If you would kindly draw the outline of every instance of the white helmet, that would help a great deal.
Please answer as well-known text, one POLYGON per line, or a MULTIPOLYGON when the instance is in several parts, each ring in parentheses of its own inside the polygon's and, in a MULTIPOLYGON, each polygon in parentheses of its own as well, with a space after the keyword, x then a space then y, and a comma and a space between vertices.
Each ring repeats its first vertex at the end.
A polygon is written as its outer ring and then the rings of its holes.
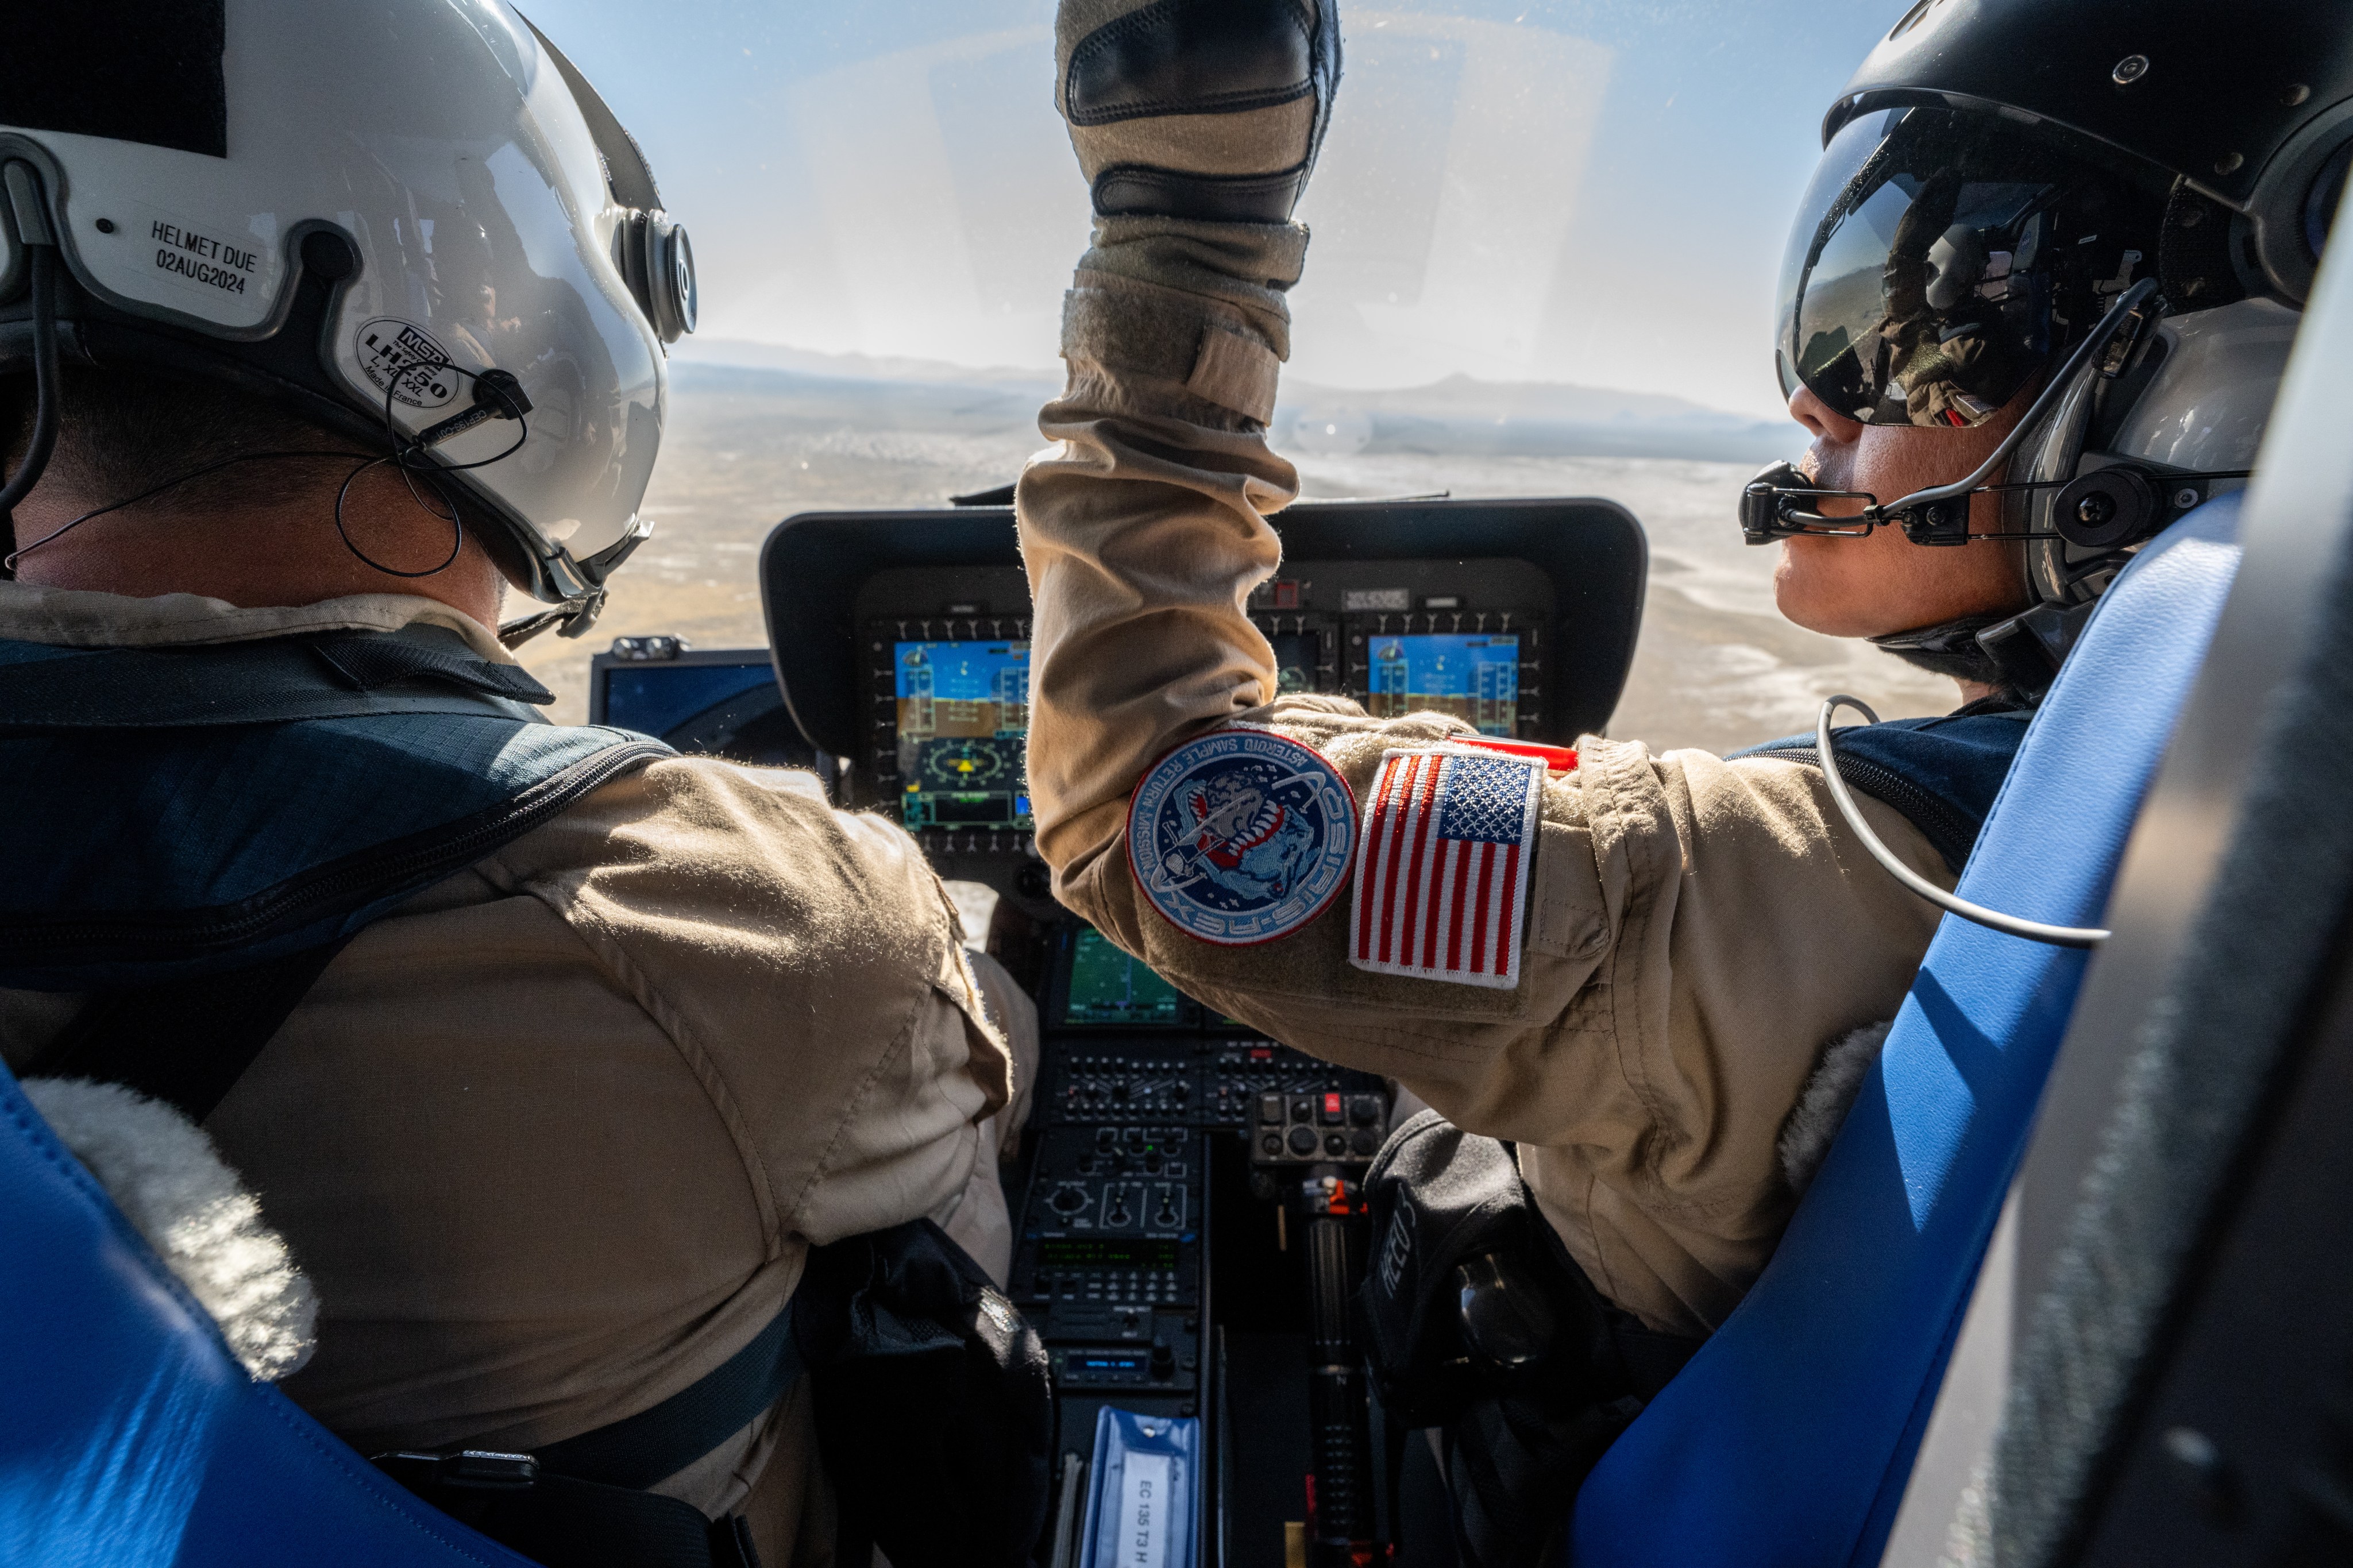
POLYGON ((466 515, 536 599, 562 607, 511 626, 510 641, 555 621, 576 637, 601 607, 606 580, 649 531, 638 513, 658 449, 668 399, 664 345, 694 327, 697 291, 688 237, 666 217, 643 154, 575 68, 504 0, 403 0, 358 6, 291 0, 201 0, 159 11, 130 38, 77 34, 75 47, 17 60, 0 107, 0 374, 38 366, 46 315, 64 355, 223 379, 384 451, 472 411, 478 420, 406 460, 438 464, 466 515))

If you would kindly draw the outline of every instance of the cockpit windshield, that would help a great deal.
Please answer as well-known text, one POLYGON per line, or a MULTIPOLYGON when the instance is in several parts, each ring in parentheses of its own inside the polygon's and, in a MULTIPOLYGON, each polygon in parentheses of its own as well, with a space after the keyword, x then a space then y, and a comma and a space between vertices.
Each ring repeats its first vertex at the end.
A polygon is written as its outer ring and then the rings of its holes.
MULTIPOLYGON (((1866 696, 1885 715, 1948 708, 1950 686, 1865 647, 1800 631, 1773 613, 1770 552, 1745 550, 1732 517, 1739 486, 1762 463, 1803 448, 1776 379, 1774 292, 1790 219, 1819 154, 1819 110, 1889 19, 1881 9, 1767 0, 1399 0, 1344 9, 1346 86, 1300 216, 1314 234, 1273 432, 1313 498, 1423 494, 1607 496, 1640 516, 1652 546, 1644 639, 1612 732, 1723 750, 1806 727, 1824 682, 1866 696)), ((672 348, 670 422, 646 510, 655 527, 586 643, 541 638, 523 657, 559 693, 558 720, 583 712, 586 657, 616 636, 674 635, 708 648, 762 641, 755 552, 778 519, 807 510, 934 504, 1008 484, 1038 445, 1037 407, 1058 388, 1060 301, 1088 233, 1089 200, 1052 102, 1052 6, 1039 0, 904 0, 827 7, 540 0, 531 16, 564 46, 645 147, 669 211, 691 228, 701 278, 700 328, 672 348)))

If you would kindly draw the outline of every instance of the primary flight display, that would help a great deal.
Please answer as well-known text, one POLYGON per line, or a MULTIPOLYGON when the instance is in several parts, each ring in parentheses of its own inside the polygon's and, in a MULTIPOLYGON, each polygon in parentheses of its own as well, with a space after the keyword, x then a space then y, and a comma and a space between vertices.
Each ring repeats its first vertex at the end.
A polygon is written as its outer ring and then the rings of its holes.
POLYGON ((902 640, 895 644, 897 759, 902 823, 911 830, 933 827, 1029 829, 1032 823, 1024 770, 1029 708, 1029 646, 1025 640, 902 640))
POLYGON ((1495 635, 1423 634, 1374 637, 1369 658, 1368 710, 1377 719, 1434 710, 1463 720, 1486 735, 1514 736, 1518 713, 1520 637, 1515 632, 1495 635))

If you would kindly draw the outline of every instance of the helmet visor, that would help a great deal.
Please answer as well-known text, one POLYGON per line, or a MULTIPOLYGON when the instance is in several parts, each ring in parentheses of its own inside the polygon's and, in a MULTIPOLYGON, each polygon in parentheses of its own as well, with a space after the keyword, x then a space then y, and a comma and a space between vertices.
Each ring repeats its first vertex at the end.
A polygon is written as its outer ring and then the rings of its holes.
POLYGON ((1842 128, 1828 145, 1800 208, 1783 266, 1777 321, 1777 363, 1785 396, 1804 384, 1832 411, 1864 423, 1967 427, 1988 420, 2078 339, 2152 257, 2160 195, 2038 133, 1985 113, 1915 106, 1863 115, 1842 128))

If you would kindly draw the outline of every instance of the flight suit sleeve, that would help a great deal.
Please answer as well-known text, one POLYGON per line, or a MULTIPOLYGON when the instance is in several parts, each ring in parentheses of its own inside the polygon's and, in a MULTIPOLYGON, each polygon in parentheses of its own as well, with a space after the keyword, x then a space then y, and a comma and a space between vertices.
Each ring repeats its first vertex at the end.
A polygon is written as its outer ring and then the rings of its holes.
MULTIPOLYGON (((1039 846, 1062 901, 1202 1002, 1324 1058, 1393 1077, 1464 1128, 1515 1141, 1546 1210, 1598 1283, 1658 1328, 1705 1332, 1754 1279, 1795 1199, 1775 1152, 1779 1131, 1828 1044, 1894 1014, 1933 930, 1936 912, 1886 877, 1846 830, 1814 769, 1784 760, 1732 761, 1587 737, 1577 765, 1544 784, 1518 985, 1499 989, 1360 970, 1348 958, 1350 891, 1302 930, 1260 946, 1213 946, 1181 931, 1141 896, 1124 849, 1127 801, 1140 776, 1174 744, 1237 720, 1314 746, 1364 800, 1387 750, 1442 745, 1472 733, 1458 721, 1429 713, 1377 721, 1334 696, 1275 696, 1272 651, 1244 613, 1248 595, 1282 559, 1271 514, 1295 496, 1296 474, 1263 438, 1270 395, 1254 406, 1166 350, 1157 363, 1095 326, 1132 297, 1203 358, 1248 321, 1214 300, 1172 328, 1170 300, 1084 270, 1065 324, 1069 385, 1040 418, 1050 447, 1029 462, 1018 489, 1018 522, 1035 603, 1029 776, 1039 846)), ((1942 858, 1900 814, 1867 799, 1863 808, 1883 839, 1925 877, 1950 885, 1942 858)))
POLYGON ((983 1146, 979 1124, 1013 1098, 1013 1059, 963 958, 954 908, 912 837, 882 818, 834 811, 817 795, 712 759, 666 759, 603 788, 526 843, 533 863, 502 868, 554 906, 596 955, 609 979, 658 1023, 701 1081, 718 1124, 741 1153, 773 1257, 797 1237, 817 1245, 928 1215, 952 1213, 983 1146))

